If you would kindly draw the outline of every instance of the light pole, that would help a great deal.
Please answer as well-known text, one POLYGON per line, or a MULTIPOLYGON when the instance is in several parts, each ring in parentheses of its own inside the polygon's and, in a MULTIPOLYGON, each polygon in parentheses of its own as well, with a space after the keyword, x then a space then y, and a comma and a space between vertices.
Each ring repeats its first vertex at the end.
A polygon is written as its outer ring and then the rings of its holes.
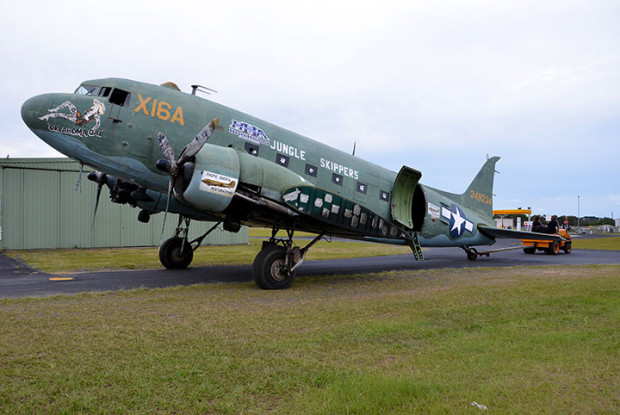
POLYGON ((577 217, 578 223, 577 225, 579 229, 580 226, 580 197, 578 194, 578 215, 577 217))

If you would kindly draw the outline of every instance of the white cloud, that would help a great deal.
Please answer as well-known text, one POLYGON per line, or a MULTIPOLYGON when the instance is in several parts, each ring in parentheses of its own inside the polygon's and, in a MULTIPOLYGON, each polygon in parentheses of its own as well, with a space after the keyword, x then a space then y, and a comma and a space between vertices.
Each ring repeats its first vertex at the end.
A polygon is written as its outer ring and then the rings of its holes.
POLYGON ((389 1, 318 1, 300 4, 286 1, 175 2, 114 0, 91 7, 66 1, 9 2, 0 17, 0 52, 12 62, 0 68, 0 114, 0 155, 44 155, 51 150, 31 136, 19 118, 19 107, 28 97, 42 92, 71 91, 84 79, 117 76, 157 83, 173 80, 186 90, 195 82, 220 91, 213 99, 349 152, 357 140, 358 155, 394 169, 405 163, 424 172, 423 181, 455 191, 467 185, 488 153, 504 156, 497 167, 502 173, 497 194, 524 201, 533 193, 523 181, 529 171, 543 171, 549 162, 569 167, 556 168, 559 186, 550 174, 534 178, 545 194, 569 191, 562 178, 569 176, 572 188, 598 187, 601 198, 592 209, 607 212, 605 196, 617 186, 600 175, 601 165, 616 178, 620 174, 614 154, 619 154, 620 68, 620 2, 599 0, 539 1, 389 1))

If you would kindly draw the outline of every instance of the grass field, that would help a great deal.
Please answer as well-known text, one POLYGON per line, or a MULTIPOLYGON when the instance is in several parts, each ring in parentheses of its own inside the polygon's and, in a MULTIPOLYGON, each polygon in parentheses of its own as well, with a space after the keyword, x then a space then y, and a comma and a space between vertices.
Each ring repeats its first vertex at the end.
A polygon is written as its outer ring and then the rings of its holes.
POLYGON ((298 279, 291 289, 277 292, 257 290, 253 283, 212 285, 44 298, 0 300, 0 413, 171 414, 363 414, 479 413, 472 401, 488 407, 488 413, 528 414, 555 413, 618 414, 620 403, 620 266, 556 267, 414 271, 298 279))
POLYGON ((620 237, 603 237, 599 238, 590 238, 588 239, 574 238, 572 243, 574 249, 586 249, 609 250, 620 250, 620 237))

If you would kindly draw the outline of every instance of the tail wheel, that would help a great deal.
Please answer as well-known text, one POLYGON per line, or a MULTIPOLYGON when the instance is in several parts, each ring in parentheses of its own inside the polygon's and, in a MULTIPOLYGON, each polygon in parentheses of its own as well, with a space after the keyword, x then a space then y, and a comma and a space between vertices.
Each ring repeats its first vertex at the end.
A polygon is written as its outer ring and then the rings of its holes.
POLYGON ((566 254, 570 254, 572 251, 572 243, 570 242, 566 242, 563 249, 566 254))
POLYGON ((253 266, 253 276, 254 280, 259 287, 263 289, 282 289, 289 288, 292 284, 295 278, 295 272, 290 272, 285 265, 286 252, 286 248, 276 245, 266 245, 259 253, 255 259, 253 266))
POLYGON ((159 250, 159 255, 160 261, 165 268, 170 269, 184 269, 189 266, 193 259, 193 250, 188 241, 178 237, 174 237, 165 241, 161 246, 159 250))
POLYGON ((477 254, 473 252, 469 252, 468 254, 467 252, 467 259, 471 261, 476 261, 478 257, 478 255, 477 254))
POLYGON ((551 255, 555 255, 558 254, 560 249, 559 242, 555 241, 550 244, 550 245, 547 249, 547 253, 551 255))

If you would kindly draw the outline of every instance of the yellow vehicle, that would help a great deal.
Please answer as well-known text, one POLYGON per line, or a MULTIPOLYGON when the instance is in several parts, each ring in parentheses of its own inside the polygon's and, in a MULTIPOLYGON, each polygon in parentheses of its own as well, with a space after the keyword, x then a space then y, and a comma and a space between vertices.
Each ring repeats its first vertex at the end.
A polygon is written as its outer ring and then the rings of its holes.
POLYGON ((572 238, 565 229, 560 229, 558 233, 553 235, 559 237, 554 240, 545 241, 530 239, 521 239, 524 253, 529 254, 534 254, 538 250, 544 251, 548 254, 553 255, 558 254, 561 249, 567 254, 570 254, 572 250, 572 238))

